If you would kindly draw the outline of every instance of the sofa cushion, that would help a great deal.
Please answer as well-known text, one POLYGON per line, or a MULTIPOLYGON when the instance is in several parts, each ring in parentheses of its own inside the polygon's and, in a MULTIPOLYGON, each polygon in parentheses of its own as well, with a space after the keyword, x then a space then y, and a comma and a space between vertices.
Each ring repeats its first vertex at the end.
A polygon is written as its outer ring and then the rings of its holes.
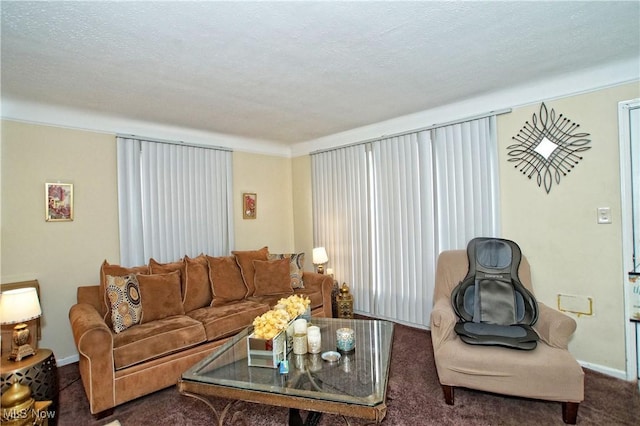
POLYGON ((135 326, 115 335, 113 340, 114 348, 113 352, 115 368, 117 370, 172 353, 180 351, 207 341, 203 325, 199 322, 187 316, 180 316, 174 316, 135 326))
POLYGON ((106 287, 106 276, 110 275, 113 276, 119 276, 121 277, 132 274, 148 274, 149 270, 148 266, 124 267, 117 265, 112 265, 107 262, 107 260, 104 260, 101 266, 100 275, 100 293, 102 300, 102 304, 100 312, 108 326, 112 328, 111 309, 111 304, 107 296, 106 287))
POLYGON ((274 254, 270 253, 268 256, 268 260, 274 260, 286 258, 290 260, 290 272, 291 284, 292 288, 302 288, 304 287, 302 278, 303 274, 304 263, 305 257, 305 253, 296 253, 278 254, 274 254))
POLYGON ((106 291, 111 307, 111 313, 112 327, 115 333, 119 333, 141 322, 142 310, 140 291, 139 284, 134 273, 123 277, 107 275, 106 278, 107 282, 106 291))
POLYGON ((187 315, 203 324, 205 329, 207 339, 211 341, 235 334, 253 323, 254 318, 269 310, 269 306, 264 304, 246 300, 242 300, 205 308, 198 309, 187 313, 187 315))
POLYGON ((253 260, 268 260, 268 247, 264 246, 262 249, 251 251, 232 251, 232 253, 236 258, 236 260, 241 269, 243 280, 247 288, 247 295, 252 296, 255 290, 254 279, 255 269, 254 271, 253 260))
POLYGON ((182 302, 181 289, 180 271, 173 271, 175 272, 163 274, 138 275, 138 281, 140 286, 140 290, 142 303, 142 319, 141 323, 148 323, 160 319, 185 313, 182 302))
POLYGON ((190 258, 185 255, 185 291, 183 299, 184 310, 187 312, 196 309, 210 305, 212 301, 212 288, 209 276, 209 266, 205 255, 201 255, 195 258, 190 258))
POLYGON ((243 300, 247 293, 247 288, 242 277, 241 271, 234 256, 216 257, 207 256, 209 267, 210 280, 212 284, 213 294, 212 306, 232 301, 243 300))
POLYGON ((252 296, 260 296, 280 294, 280 295, 293 293, 290 276, 289 259, 284 258, 277 260, 272 260, 264 261, 254 260, 253 263, 255 271, 254 278, 254 282, 255 290, 252 296))
POLYGON ((182 296, 184 302, 185 287, 186 283, 185 281, 186 275, 184 258, 174 262, 161 263, 157 261, 153 258, 149 258, 149 274, 163 274, 170 273, 176 271, 180 271, 181 277, 182 296))

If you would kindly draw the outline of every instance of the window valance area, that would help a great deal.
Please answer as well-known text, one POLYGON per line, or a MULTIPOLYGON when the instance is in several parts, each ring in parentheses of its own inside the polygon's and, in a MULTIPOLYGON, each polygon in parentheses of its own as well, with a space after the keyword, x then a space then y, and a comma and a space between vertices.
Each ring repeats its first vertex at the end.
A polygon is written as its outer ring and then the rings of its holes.
POLYGON ((117 136, 118 186, 121 264, 127 266, 146 264, 151 257, 161 262, 175 261, 185 255, 194 257, 202 253, 214 256, 227 254, 233 245, 232 184, 232 153, 227 150, 117 136))

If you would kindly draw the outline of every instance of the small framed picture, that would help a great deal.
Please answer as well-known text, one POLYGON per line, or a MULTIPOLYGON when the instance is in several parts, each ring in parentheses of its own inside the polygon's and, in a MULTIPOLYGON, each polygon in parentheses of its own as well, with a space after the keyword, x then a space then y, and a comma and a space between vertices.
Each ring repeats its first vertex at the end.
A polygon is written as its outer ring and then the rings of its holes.
POLYGON ((243 193, 242 199, 243 201, 243 219, 256 219, 257 215, 257 193, 243 193))
POLYGON ((67 183, 45 183, 46 222, 67 221, 73 221, 73 184, 67 183))

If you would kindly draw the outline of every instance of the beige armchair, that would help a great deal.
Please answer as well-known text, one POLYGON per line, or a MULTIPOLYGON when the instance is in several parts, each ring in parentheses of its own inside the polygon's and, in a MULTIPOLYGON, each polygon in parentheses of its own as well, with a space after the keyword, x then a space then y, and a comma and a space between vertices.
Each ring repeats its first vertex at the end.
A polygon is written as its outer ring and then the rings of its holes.
MULTIPOLYGON (((494 346, 483 346, 466 344, 456 334, 454 327, 458 319, 452 307, 450 298, 452 291, 465 276, 468 269, 467 251, 463 250, 441 252, 437 264, 434 298, 434 308, 431 315, 431 334, 438 377, 443 390, 446 404, 454 405, 454 387, 461 387, 495 393, 537 399, 561 402, 564 423, 575 424, 579 405, 584 398, 584 371, 567 349, 568 341, 577 326, 573 319, 539 302, 539 316, 534 328, 540 338, 537 347, 530 352, 494 346)), ((529 264, 523 256, 519 271, 519 277, 526 288, 532 291, 529 264)))

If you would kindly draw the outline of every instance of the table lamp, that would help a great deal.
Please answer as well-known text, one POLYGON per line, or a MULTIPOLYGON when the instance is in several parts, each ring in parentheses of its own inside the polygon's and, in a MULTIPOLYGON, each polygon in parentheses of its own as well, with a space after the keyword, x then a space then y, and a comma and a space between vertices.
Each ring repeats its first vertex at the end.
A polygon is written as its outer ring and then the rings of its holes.
POLYGON ((40 317, 42 312, 40 306, 36 289, 32 287, 18 289, 5 291, 0 294, 0 324, 16 324, 13 331, 12 340, 12 349, 9 359, 17 362, 24 358, 35 354, 35 350, 30 346, 30 336, 28 325, 24 322, 40 317))
POLYGON ((328 256, 325 247, 318 247, 313 249, 312 256, 312 263, 316 266, 318 274, 324 274, 324 266, 328 261, 328 256))

